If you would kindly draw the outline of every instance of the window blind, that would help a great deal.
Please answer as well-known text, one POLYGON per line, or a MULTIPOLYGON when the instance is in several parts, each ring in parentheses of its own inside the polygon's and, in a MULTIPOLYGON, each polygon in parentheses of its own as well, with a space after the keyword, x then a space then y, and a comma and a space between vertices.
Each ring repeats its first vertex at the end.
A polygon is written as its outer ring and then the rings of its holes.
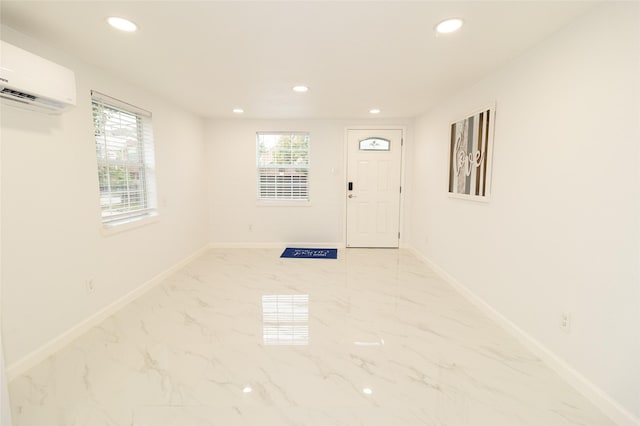
POLYGON ((257 132, 257 160, 258 200, 309 200, 309 165, 310 137, 308 133, 288 132, 257 132))
POLYGON ((103 223, 111 223, 133 217, 149 215, 155 212, 156 205, 154 153, 151 113, 98 92, 92 91, 92 105, 99 184, 101 213, 103 223))

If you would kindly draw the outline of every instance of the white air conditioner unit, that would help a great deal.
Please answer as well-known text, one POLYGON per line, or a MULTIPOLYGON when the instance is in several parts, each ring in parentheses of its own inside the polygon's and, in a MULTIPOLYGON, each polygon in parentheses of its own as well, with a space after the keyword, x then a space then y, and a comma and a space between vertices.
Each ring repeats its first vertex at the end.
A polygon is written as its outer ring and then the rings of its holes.
POLYGON ((55 114, 60 113, 76 105, 76 93, 75 76, 73 71, 19 48, 0 40, 0 96, 8 104, 22 108, 55 114))

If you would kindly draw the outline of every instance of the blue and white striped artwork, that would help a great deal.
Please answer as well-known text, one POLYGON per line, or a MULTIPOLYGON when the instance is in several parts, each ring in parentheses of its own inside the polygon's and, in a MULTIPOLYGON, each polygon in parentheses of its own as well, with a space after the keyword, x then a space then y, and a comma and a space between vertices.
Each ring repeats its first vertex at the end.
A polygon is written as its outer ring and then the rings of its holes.
POLYGON ((493 130, 495 118, 495 107, 492 106, 484 109, 477 113, 466 118, 451 124, 449 176, 449 194, 455 197, 476 199, 488 201, 490 193, 491 179, 491 170, 493 130))

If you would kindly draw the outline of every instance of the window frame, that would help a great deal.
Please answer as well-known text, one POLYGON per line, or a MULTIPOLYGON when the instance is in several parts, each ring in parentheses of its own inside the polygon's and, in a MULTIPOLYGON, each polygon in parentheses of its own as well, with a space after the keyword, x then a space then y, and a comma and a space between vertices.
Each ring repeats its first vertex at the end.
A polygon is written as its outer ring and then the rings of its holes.
POLYGON ((262 206, 307 206, 311 205, 310 190, 311 150, 311 136, 310 132, 304 131, 258 131, 256 134, 256 191, 257 205, 262 206), (291 149, 290 153, 297 152, 304 152, 306 156, 306 164, 286 164, 282 163, 276 164, 266 165, 261 162, 261 156, 260 145, 262 136, 304 136, 306 139, 306 150, 295 150, 291 149), (274 195, 270 197, 264 195, 265 189, 265 184, 262 179, 265 175, 262 171, 266 169, 281 170, 288 170, 304 169, 306 178, 304 183, 296 185, 293 179, 288 183, 280 184, 291 193, 290 197, 277 196, 277 181, 273 181, 274 189, 274 195), (296 192, 304 192, 304 197, 293 197, 296 192), (299 190, 303 187, 303 191, 299 190))
POLYGON ((158 215, 157 206, 157 192, 155 174, 155 150, 152 125, 152 116, 150 112, 97 91, 91 90, 92 117, 96 155, 96 161, 98 176, 98 190, 101 221, 103 228, 107 230, 117 227, 121 230, 130 229, 133 223, 140 225, 150 223, 158 215), (135 120, 135 139, 126 142, 121 141, 115 142, 120 137, 111 135, 111 141, 105 129, 106 122, 100 122, 100 115, 106 108, 115 112, 113 118, 117 117, 122 122, 124 116, 128 121, 120 128, 131 127, 135 120), (127 187, 124 192, 116 190, 111 187, 111 181, 113 174, 109 171, 112 166, 119 167, 124 170, 127 187), (109 203, 111 214, 105 214, 103 198, 108 197, 110 203, 112 199, 126 195, 128 209, 114 209, 109 203), (140 176, 134 181, 143 188, 129 188, 129 174, 135 168, 140 176), (110 150, 117 150, 127 151, 121 159, 110 158, 110 150), (104 192, 101 177, 101 168, 106 168, 106 173, 108 189, 104 192), (142 199, 142 208, 131 208, 131 198, 142 199), (135 160, 129 158, 129 146, 135 146, 132 156, 135 160), (122 210, 118 212, 113 210, 122 210))

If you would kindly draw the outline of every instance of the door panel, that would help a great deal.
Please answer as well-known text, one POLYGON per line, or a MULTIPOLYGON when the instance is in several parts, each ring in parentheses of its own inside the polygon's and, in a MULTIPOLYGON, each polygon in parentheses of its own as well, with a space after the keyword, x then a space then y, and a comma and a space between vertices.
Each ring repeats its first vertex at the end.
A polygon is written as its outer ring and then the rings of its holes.
POLYGON ((388 232, 389 220, 388 215, 390 208, 389 204, 385 202, 378 202, 377 209, 377 222, 376 220, 377 232, 379 234, 383 234, 388 232))
POLYGON ((388 161, 378 161, 377 186, 377 191, 382 192, 389 191, 390 189, 389 185, 394 182, 390 182, 390 175, 389 177, 390 171, 390 165, 388 161))
POLYGON ((398 247, 399 241, 400 188, 401 174, 401 152, 402 130, 395 129, 391 130, 347 130, 347 148, 347 181, 353 183, 353 189, 347 191, 347 247, 398 247), (362 142, 373 138, 379 139, 378 142, 362 142))

